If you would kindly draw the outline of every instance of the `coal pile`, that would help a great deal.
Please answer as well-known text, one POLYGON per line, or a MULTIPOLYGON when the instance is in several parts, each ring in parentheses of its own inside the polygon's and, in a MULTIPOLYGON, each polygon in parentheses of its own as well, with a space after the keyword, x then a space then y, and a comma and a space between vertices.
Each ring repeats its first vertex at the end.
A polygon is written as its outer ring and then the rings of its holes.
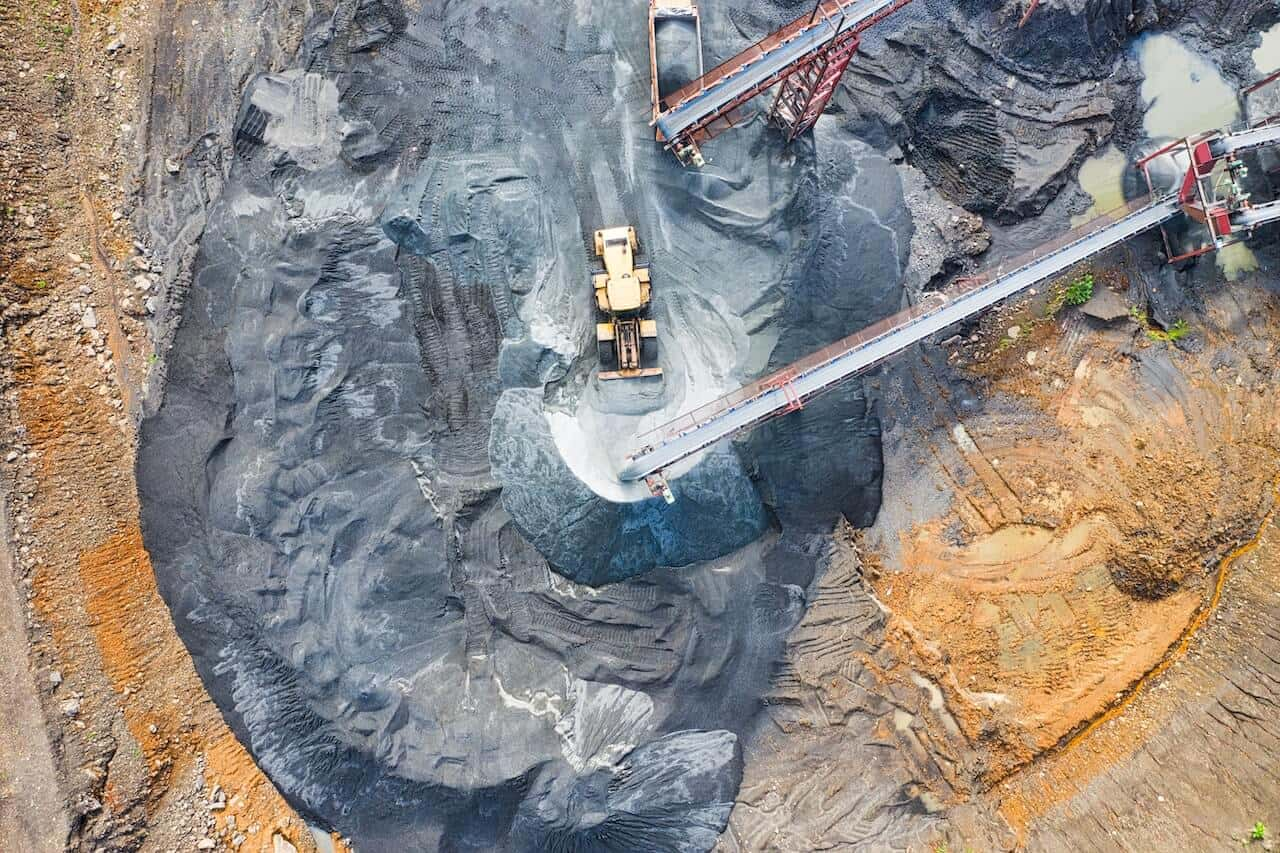
MULTIPOLYGON (((687 173, 651 140, 645 17, 626 4, 475 4, 443 10, 367 0, 312 22, 293 68, 253 79, 239 111, 229 183, 209 214, 158 412, 145 423, 138 467, 146 539, 163 592, 210 690, 266 772, 303 811, 368 849, 707 850, 724 827, 741 777, 741 744, 821 558, 821 549, 795 550, 784 535, 792 525, 822 530, 841 512, 867 519, 878 505, 878 426, 857 384, 758 443, 715 449, 679 479, 680 501, 671 507, 612 477, 632 438, 647 427, 897 308, 911 227, 890 161, 832 125, 813 147, 788 152, 759 124, 723 140, 709 169, 687 173), (595 227, 634 223, 652 271, 665 374, 658 382, 602 383, 594 378, 589 241, 595 227), (805 483, 795 484, 786 456, 847 430, 858 438, 815 456, 805 483)), ((746 44, 725 19, 711 29, 718 44, 746 44)), ((758 9, 761 26, 777 25, 787 10, 758 9)))
MULTIPOLYGON (((302 50, 280 71, 252 78, 238 111, 225 188, 210 209, 167 367, 163 403, 144 424, 138 462, 144 534, 163 594, 212 694, 271 779, 306 815, 351 837, 361 850, 710 850, 729 820, 761 704, 780 679, 782 646, 808 605, 838 521, 871 525, 881 504, 881 404, 855 381, 677 470, 671 507, 615 474, 643 431, 887 315, 960 265, 975 231, 947 202, 1030 228, 997 235, 997 254, 1056 235, 1081 197, 1063 193, 1080 161, 1112 134, 1136 136, 1136 74, 1123 53, 1127 39, 1178 4, 1045 2, 1024 31, 1015 27, 1021 4, 916 2, 871 32, 828 116, 791 148, 757 119, 708 146, 709 166, 686 171, 652 139, 646 14, 634 2, 413 4, 392 0, 354 0, 308 22, 302 50), (599 382, 590 289, 595 228, 634 224, 652 277, 663 377, 599 382)), ((702 9, 707 69, 811 7, 760 0, 702 9)), ((689 27, 674 27, 659 40, 674 57, 664 89, 691 75, 689 27)), ((886 844, 913 819, 908 808, 887 804, 875 814, 886 844)), ((881 793, 903 783, 888 757, 857 782, 881 793)))

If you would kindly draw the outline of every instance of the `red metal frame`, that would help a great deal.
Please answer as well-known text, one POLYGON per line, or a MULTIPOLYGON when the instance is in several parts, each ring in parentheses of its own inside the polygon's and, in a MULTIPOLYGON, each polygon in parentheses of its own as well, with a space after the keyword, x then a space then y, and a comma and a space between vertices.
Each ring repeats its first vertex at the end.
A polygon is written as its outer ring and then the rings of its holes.
MULTIPOLYGON (((650 0, 648 14, 648 27, 652 113, 652 121, 656 122, 663 107, 658 87, 658 71, 656 37, 657 21, 679 18, 693 21, 696 29, 696 40, 698 56, 698 73, 703 76, 703 59, 700 12, 695 1, 691 2, 689 7, 691 14, 678 16, 674 15, 659 17, 658 12, 662 0, 650 0)), ((659 132, 656 137, 661 141, 661 136, 659 132)))
POLYGON ((813 126, 833 96, 839 82, 860 45, 860 33, 853 32, 838 36, 829 43, 827 48, 796 69, 781 85, 768 115, 769 122, 783 130, 789 143, 813 126))
POLYGON ((1280 69, 1263 78, 1241 91, 1242 95, 1246 96, 1266 86, 1280 78, 1280 69))
POLYGON ((1277 70, 1240 91, 1240 96, 1246 107, 1246 117, 1250 122, 1252 127, 1259 127, 1280 121, 1280 114, 1270 115, 1258 120, 1253 120, 1248 114, 1248 96, 1280 79, 1280 70, 1277 70))
POLYGON ((1166 228, 1161 224, 1160 230, 1168 263, 1175 263, 1208 253, 1237 241, 1230 238, 1231 229, 1227 211, 1206 198, 1201 178, 1211 173, 1218 160, 1210 152, 1210 143, 1220 134, 1213 132, 1173 141, 1139 160, 1137 164, 1145 177, 1150 193, 1155 193, 1147 166, 1152 160, 1182 145, 1188 156, 1187 170, 1178 189, 1179 200, 1185 214, 1191 219, 1205 226, 1210 236, 1209 244, 1175 256, 1166 228), (1219 230, 1225 221, 1226 231, 1219 230))
POLYGON ((795 388, 793 382, 797 375, 795 369, 784 369, 766 378, 761 389, 766 390, 778 389, 782 391, 787 401, 786 406, 776 411, 779 415, 797 411, 804 407, 803 400, 795 388))
POLYGON ((1019 21, 1017 28, 1021 29, 1028 21, 1040 2, 1040 0, 1031 0, 1031 2, 1019 21))

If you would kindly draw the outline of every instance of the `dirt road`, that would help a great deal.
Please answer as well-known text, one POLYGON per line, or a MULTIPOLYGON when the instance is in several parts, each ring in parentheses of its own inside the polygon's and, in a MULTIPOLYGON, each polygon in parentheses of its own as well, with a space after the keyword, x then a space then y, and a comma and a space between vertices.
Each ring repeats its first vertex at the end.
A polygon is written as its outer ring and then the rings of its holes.
MULTIPOLYGON (((12 560, 6 544, 0 547, 0 649, 5 650, 0 656, 0 835, 17 849, 41 853, 63 850, 68 832, 68 819, 64 810, 35 675, 30 671, 24 650, 27 644, 22 598, 12 582, 13 574, 12 560)), ((0 498, 0 544, 9 541, 8 519, 0 498)))

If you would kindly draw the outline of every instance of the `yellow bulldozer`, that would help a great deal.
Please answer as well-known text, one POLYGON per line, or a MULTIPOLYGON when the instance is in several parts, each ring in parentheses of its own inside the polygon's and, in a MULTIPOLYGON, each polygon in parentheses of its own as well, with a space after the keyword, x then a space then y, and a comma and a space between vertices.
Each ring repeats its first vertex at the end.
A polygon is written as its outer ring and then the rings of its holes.
POLYGON ((596 255, 603 260, 606 271, 592 275, 596 306, 608 319, 595 325, 601 369, 598 377, 603 380, 659 376, 656 322, 644 316, 649 308, 651 291, 648 267, 635 267, 634 254, 638 247, 636 233, 633 226, 619 226, 595 231, 594 246, 596 255))

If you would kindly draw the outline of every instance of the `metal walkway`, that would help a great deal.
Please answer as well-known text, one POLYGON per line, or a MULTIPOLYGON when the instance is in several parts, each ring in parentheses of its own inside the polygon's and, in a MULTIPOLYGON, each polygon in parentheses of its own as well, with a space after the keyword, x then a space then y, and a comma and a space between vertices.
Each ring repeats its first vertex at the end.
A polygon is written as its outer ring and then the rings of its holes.
POLYGON ((1238 154, 1264 147, 1280 144, 1280 123, 1260 125, 1256 127, 1223 135, 1209 141, 1209 150, 1216 159, 1231 153, 1238 154))
POLYGON ((908 309, 773 374, 679 418, 641 437, 642 448, 627 459, 618 476, 630 482, 651 476, 729 436, 753 426, 778 413, 798 409, 803 400, 876 365, 908 347, 1086 259, 1182 214, 1176 195, 1148 203, 1140 203, 1106 215, 1037 250, 1031 259, 1017 259, 992 271, 992 278, 932 296, 928 302, 908 309))
POLYGON ((826 0, 815 11, 765 38, 664 99, 655 123, 661 139, 671 144, 683 138, 699 141, 711 137, 717 130, 708 125, 723 117, 732 126, 727 114, 750 99, 785 79, 839 36, 861 32, 912 0, 826 0))
POLYGON ((1264 224, 1280 220, 1280 199, 1250 207, 1232 215, 1230 220, 1233 227, 1244 229, 1252 229, 1264 224))

